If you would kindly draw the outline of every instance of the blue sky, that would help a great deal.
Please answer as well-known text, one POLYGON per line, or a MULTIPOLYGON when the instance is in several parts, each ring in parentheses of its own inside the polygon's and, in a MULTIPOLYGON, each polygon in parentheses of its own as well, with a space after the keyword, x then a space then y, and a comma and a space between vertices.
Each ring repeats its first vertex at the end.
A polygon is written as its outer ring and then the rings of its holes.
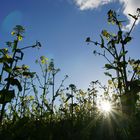
MULTIPOLYGON (((25 51, 24 63, 28 65, 36 71, 39 71, 37 67, 34 62, 39 56, 44 55, 49 58, 54 58, 57 67, 58 67, 62 70, 58 75, 58 80, 62 80, 65 74, 69 75, 68 83, 75 83, 78 87, 83 89, 88 88, 89 83, 93 80, 97 80, 104 81, 105 77, 103 74, 103 66, 106 61, 101 57, 95 56, 92 54, 93 48, 96 46, 90 45, 88 46, 85 42, 86 37, 91 36, 95 40, 100 40, 99 35, 102 29, 113 29, 107 23, 107 14, 108 10, 112 9, 120 12, 121 16, 129 21, 127 17, 127 12, 134 9, 137 3, 140 7, 140 2, 137 0, 133 0, 134 7, 131 3, 124 3, 128 0, 106 0, 106 4, 101 0, 99 2, 92 0, 87 0, 88 3, 82 3, 82 0, 21 0, 0 0, 0 47, 5 47, 5 42, 11 40, 11 36, 10 33, 15 25, 20 24, 24 26, 26 30, 25 37, 21 43, 21 47, 31 45, 37 40, 41 42, 43 47, 39 50, 33 49, 25 51), (94 1, 96 3, 91 3, 94 1), (130 4, 133 6, 131 8, 130 4)), ((140 28, 138 24, 133 33, 134 38, 132 42, 129 47, 130 53, 129 53, 132 57, 139 58, 140 47, 137 45, 139 44, 140 28)))

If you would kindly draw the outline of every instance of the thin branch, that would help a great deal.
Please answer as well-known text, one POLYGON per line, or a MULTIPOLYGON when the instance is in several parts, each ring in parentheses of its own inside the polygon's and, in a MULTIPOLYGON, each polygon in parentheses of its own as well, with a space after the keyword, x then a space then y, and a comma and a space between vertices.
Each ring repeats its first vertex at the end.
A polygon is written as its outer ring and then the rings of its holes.
MULTIPOLYGON (((113 57, 114 58, 115 58, 114 54, 105 46, 102 47, 109 52, 113 57)), ((100 45, 103 45, 97 42, 91 41, 90 42, 95 44, 96 46, 98 45, 102 46, 100 45)))

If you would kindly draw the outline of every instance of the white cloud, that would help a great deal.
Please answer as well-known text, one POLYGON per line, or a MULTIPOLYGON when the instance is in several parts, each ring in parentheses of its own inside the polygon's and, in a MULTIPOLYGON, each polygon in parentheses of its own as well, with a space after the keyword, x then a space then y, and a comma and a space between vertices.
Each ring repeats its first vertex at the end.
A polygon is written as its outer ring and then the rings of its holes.
POLYGON ((102 5, 106 4, 114 0, 75 0, 76 4, 80 7, 81 10, 92 9, 97 8, 102 5))
MULTIPOLYGON (((107 4, 111 2, 117 1, 121 3, 123 7, 123 14, 126 15, 129 20, 129 22, 127 26, 126 25, 126 29, 128 29, 132 26, 134 19, 127 15, 129 14, 129 13, 133 15, 134 14, 135 16, 137 8, 140 8, 140 0, 74 0, 77 5, 78 5, 81 10, 94 9, 99 7, 100 6, 107 4)), ((140 20, 137 22, 137 25, 140 21, 140 20)))
MULTIPOLYGON (((126 29, 130 29, 134 21, 134 19, 127 14, 130 14, 135 15, 136 13, 137 8, 140 8, 140 0, 119 0, 123 5, 123 14, 126 15, 129 20, 129 23, 126 27, 126 29)), ((140 20, 136 23, 137 25, 140 21, 140 20)))

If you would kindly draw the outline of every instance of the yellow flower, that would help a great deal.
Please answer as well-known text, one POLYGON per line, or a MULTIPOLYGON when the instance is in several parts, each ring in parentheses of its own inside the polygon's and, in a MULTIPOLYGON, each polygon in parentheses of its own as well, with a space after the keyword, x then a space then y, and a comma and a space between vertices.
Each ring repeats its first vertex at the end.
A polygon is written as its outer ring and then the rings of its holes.
POLYGON ((110 36, 110 34, 106 31, 108 30, 103 30, 102 33, 103 36, 107 38, 111 37, 110 36))
POLYGON ((79 90, 80 95, 85 96, 87 94, 81 90, 79 90))
POLYGON ((112 85, 112 80, 108 80, 108 84, 111 85, 112 85))
POLYGON ((6 55, 5 54, 6 58, 12 58, 12 56, 7 54, 6 55))
POLYGON ((7 52, 9 50, 6 48, 4 48, 4 51, 7 52))
POLYGON ((23 37, 19 35, 18 38, 19 42, 20 41, 24 38, 23 37))
POLYGON ((34 100, 34 96, 29 96, 29 100, 34 100))
POLYGON ((42 64, 47 64, 48 58, 44 57, 46 56, 41 56, 40 59, 42 64))
POLYGON ((15 32, 13 31, 12 30, 11 35, 15 35, 15 32))
POLYGON ((111 10, 108 11, 108 16, 111 17, 113 16, 113 11, 111 10))
POLYGON ((78 113, 80 110, 79 106, 76 106, 75 109, 76 112, 78 113))
POLYGON ((26 65, 22 65, 22 69, 24 70, 28 70, 29 68, 30 67, 26 65))

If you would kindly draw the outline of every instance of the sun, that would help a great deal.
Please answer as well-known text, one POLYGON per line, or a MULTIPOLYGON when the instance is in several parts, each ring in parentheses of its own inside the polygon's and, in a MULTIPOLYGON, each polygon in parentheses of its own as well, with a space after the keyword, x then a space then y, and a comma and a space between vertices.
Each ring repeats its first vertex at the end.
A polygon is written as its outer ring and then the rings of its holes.
POLYGON ((108 101, 101 101, 99 105, 98 106, 99 110, 104 112, 107 113, 111 112, 112 106, 111 108, 111 103, 108 101))

